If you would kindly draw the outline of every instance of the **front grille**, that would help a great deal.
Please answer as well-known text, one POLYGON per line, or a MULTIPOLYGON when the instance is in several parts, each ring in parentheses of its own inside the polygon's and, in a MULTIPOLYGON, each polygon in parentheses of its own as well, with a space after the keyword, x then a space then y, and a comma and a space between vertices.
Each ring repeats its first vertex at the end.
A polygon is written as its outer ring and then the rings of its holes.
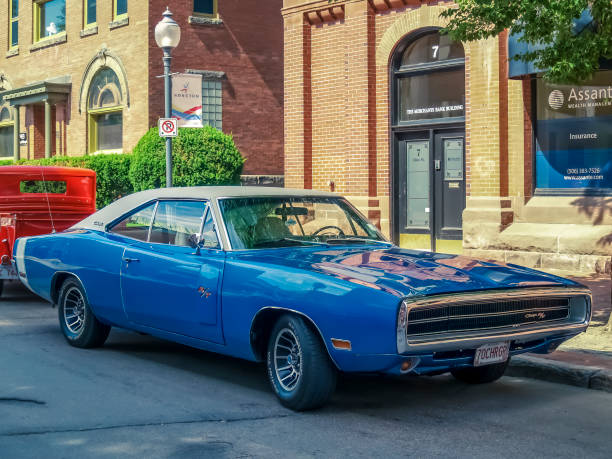
POLYGON ((454 302, 442 305, 417 307, 413 308, 409 311, 407 332, 409 336, 428 334, 489 329, 509 327, 515 327, 527 324, 537 324, 563 320, 568 318, 570 313, 570 302, 568 297, 554 298, 528 298, 487 301, 472 301, 454 302))

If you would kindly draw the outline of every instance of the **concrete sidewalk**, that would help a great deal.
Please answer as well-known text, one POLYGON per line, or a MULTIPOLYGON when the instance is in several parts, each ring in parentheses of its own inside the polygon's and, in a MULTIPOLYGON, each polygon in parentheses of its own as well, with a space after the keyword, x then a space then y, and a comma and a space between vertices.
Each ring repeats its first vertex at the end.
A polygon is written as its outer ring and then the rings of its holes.
POLYGON ((571 278, 589 287, 593 294, 593 311, 592 322, 587 332, 580 335, 563 344, 558 350, 548 355, 534 354, 527 354, 513 358, 509 367, 507 375, 528 377, 612 392, 612 332, 605 327, 612 311, 611 298, 612 281, 609 275, 582 275, 565 272, 550 272, 558 275, 571 278))

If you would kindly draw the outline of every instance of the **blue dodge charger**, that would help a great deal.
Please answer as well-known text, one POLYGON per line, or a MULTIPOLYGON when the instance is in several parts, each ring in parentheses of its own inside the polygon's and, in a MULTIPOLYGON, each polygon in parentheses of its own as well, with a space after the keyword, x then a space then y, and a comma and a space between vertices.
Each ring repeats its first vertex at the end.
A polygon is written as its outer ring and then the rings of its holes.
POLYGON ((271 387, 283 405, 295 410, 313 409, 326 403, 334 391, 338 371, 347 372, 432 375, 450 372, 459 380, 470 383, 487 383, 502 377, 512 355, 528 352, 547 353, 588 327, 591 313, 590 290, 575 282, 522 267, 490 263, 459 256, 400 249, 386 240, 350 203, 336 194, 305 190, 240 187, 197 187, 149 190, 122 198, 62 233, 18 239, 13 252, 19 278, 30 290, 58 306, 60 328, 69 344, 84 348, 102 346, 113 326, 145 333, 205 350, 266 363, 271 387))

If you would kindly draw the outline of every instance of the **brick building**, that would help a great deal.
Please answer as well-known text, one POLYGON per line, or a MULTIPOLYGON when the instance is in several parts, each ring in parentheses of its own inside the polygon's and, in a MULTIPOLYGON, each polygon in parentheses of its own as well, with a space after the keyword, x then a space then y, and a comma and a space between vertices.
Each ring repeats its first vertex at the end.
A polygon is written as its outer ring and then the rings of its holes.
POLYGON ((285 180, 286 186, 333 190, 345 195, 402 247, 461 253, 537 267, 552 267, 588 271, 607 270, 612 252, 612 215, 606 195, 612 191, 612 72, 603 71, 582 87, 548 85, 530 71, 511 71, 508 64, 509 42, 507 34, 476 43, 453 43, 438 30, 445 25, 439 14, 451 3, 428 0, 283 0, 285 55, 285 180), (570 101, 593 90, 602 96, 601 104, 584 107, 570 101), (582 143, 557 142, 569 134, 576 136, 582 143), (585 144, 587 137, 598 139, 599 145, 585 144), (598 155, 589 156, 594 147, 598 155))
MULTIPOLYGON (((129 152, 140 138, 163 114, 163 79, 156 77, 163 73, 162 52, 155 43, 154 29, 168 3, 160 0, 143 1, 127 0, 11 0, 0 3, 0 43, 5 48, 0 54, 0 157, 36 158, 59 154, 79 155, 106 152, 129 152), (19 145, 18 133, 27 133, 27 145, 19 145)), ((281 0, 174 0, 170 7, 182 31, 181 45, 173 51, 172 71, 203 74, 203 118, 224 132, 233 134, 238 147, 247 159, 244 174, 280 176, 283 172, 283 118, 282 33, 281 0)))

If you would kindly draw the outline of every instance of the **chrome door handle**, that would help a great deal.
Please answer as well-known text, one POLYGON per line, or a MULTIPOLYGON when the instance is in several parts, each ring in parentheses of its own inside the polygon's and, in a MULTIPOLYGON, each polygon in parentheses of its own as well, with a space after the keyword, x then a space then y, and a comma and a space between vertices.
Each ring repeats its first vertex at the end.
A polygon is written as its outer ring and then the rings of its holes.
POLYGON ((140 260, 136 258, 132 258, 126 257, 122 259, 124 260, 123 261, 127 262, 125 263, 139 262, 140 260))

